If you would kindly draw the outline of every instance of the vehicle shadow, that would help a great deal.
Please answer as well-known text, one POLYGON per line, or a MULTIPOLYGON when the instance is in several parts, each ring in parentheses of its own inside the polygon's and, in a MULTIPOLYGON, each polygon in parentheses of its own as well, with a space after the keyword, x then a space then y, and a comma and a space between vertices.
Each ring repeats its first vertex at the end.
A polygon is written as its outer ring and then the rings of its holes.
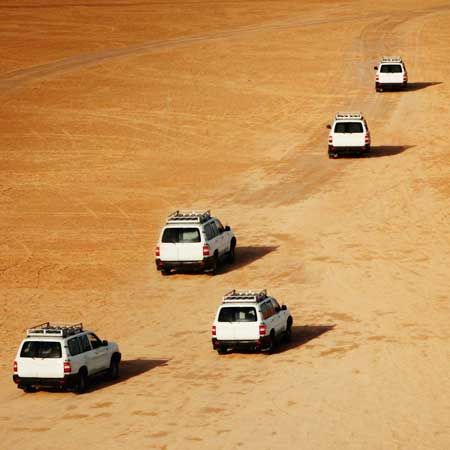
POLYGON ((415 146, 408 145, 404 145, 402 146, 372 146, 370 152, 367 156, 371 158, 381 157, 392 156, 403 153, 404 152, 409 149, 414 147, 415 146))
POLYGON ((257 260, 262 258, 268 254, 277 250, 278 246, 247 246, 241 247, 237 246, 235 252, 235 261, 231 264, 223 264, 220 269, 219 273, 224 273, 238 269, 243 267, 257 260))
POLYGON ((157 359, 153 360, 147 359, 136 359, 134 360, 123 360, 120 364, 120 374, 118 380, 109 380, 104 376, 95 377, 89 380, 89 388, 87 392, 100 390, 115 384, 119 384, 139 375, 147 372, 157 367, 166 366, 169 360, 167 359, 157 359))
POLYGON ((334 329, 336 325, 315 325, 293 326, 292 329, 292 333, 291 342, 277 346, 276 353, 281 353, 289 350, 295 348, 299 347, 309 342, 334 329))
POLYGON ((424 89, 428 87, 443 84, 443 82, 411 82, 413 83, 408 83, 405 89, 403 90, 408 91, 416 91, 424 89))

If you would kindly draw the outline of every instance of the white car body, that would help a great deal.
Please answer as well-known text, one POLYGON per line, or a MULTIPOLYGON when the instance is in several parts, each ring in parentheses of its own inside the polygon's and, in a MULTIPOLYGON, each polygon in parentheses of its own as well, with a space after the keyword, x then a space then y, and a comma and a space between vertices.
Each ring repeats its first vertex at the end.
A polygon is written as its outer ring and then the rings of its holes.
POLYGON ((22 342, 18 350, 14 363, 14 373, 13 380, 18 386, 26 391, 31 388, 42 387, 78 387, 81 372, 85 378, 82 382, 86 382, 88 377, 109 371, 115 359, 117 363, 117 371, 121 356, 118 345, 112 342, 102 341, 91 331, 83 329, 81 324, 67 326, 53 325, 47 322, 27 330, 27 336, 22 342))
POLYGON ((221 354, 225 353, 230 349, 246 349, 268 351, 273 350, 274 345, 284 337, 289 341, 293 319, 289 311, 285 305, 280 306, 276 299, 267 295, 266 290, 260 291, 239 291, 233 290, 224 296, 223 301, 218 310, 212 328, 212 347, 221 354))
POLYGON ((333 124, 329 126, 330 130, 328 142, 328 153, 329 157, 337 157, 344 154, 361 154, 370 152, 371 138, 367 123, 361 113, 337 113, 333 124))
POLYGON ((236 243, 236 239, 229 226, 224 227, 218 219, 211 216, 209 211, 200 213, 196 212, 185 213, 177 211, 168 217, 167 221, 161 232, 155 251, 155 259, 156 267, 163 275, 167 275, 172 270, 187 268, 204 270, 216 274, 218 261, 228 258, 229 262, 233 262, 236 243))
POLYGON ((375 82, 375 88, 377 92, 387 89, 398 89, 406 87, 408 82, 408 74, 404 63, 400 57, 383 57, 378 66, 373 67, 376 71, 375 82))

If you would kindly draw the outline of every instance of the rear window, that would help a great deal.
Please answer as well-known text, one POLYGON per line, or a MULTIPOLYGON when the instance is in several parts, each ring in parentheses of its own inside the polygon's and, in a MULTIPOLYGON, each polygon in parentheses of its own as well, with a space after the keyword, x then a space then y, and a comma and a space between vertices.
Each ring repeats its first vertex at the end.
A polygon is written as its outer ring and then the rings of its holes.
POLYGON ((20 355, 23 358, 61 358, 62 355, 61 350, 61 346, 59 342, 39 341, 27 341, 23 344, 20 355))
POLYGON ((385 64, 380 67, 380 72, 383 73, 401 73, 403 72, 402 67, 401 65, 397 64, 385 64))
POLYGON ((256 322, 257 320, 256 311, 254 307, 223 307, 220 311, 218 321, 221 322, 256 322))
POLYGON ((339 122, 335 124, 335 126, 334 133, 362 133, 363 131, 363 126, 361 122, 339 122))
POLYGON ((201 242, 200 233, 198 228, 166 228, 163 233, 162 240, 163 243, 194 243, 201 242))

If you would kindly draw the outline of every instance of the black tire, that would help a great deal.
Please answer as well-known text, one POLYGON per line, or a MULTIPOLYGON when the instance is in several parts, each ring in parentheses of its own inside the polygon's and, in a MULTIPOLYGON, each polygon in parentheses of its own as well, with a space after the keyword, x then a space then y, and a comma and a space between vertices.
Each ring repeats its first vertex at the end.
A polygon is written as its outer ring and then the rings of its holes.
POLYGON ((119 377, 119 367, 120 361, 118 357, 114 356, 111 360, 110 366, 108 372, 108 378, 111 380, 117 380, 119 377))
POLYGON ((235 249, 236 245, 234 241, 232 241, 230 247, 230 249, 228 253, 227 259, 227 263, 230 264, 234 263, 235 257, 235 249))
POLYGON ((287 324, 286 329, 284 335, 284 342, 287 343, 291 342, 292 338, 292 322, 289 318, 287 324))
POLYGON ((227 349, 223 347, 219 347, 217 350, 218 355, 226 355, 227 353, 227 349))
POLYGON ((218 273, 219 259, 217 254, 214 254, 213 263, 212 267, 211 268, 208 272, 209 275, 214 276, 218 273))
POLYGON ((270 335, 269 346, 261 351, 266 354, 271 354, 274 352, 276 345, 276 341, 275 336, 273 330, 270 335))
POLYGON ((38 390, 33 386, 18 386, 26 393, 34 393, 38 390))
POLYGON ((170 275, 171 272, 170 269, 161 269, 161 273, 163 276, 167 276, 170 275))
POLYGON ((75 388, 75 392, 78 394, 83 394, 86 392, 88 384, 87 375, 85 370, 80 370, 75 388))

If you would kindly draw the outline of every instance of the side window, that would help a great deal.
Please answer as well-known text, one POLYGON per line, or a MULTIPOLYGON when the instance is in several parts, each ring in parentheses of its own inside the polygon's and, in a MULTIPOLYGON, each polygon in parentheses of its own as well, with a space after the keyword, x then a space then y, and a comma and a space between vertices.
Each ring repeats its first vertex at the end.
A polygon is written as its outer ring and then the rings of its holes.
POLYGON ((279 304, 276 299, 272 298, 271 301, 272 305, 274 309, 275 313, 280 311, 281 309, 280 305, 279 304))
POLYGON ((211 222, 211 227, 213 234, 213 238, 216 237, 219 233, 216 223, 214 222, 215 221, 211 222))
POLYGON ((217 219, 215 219, 215 222, 219 233, 222 234, 225 230, 221 222, 217 219))
POLYGON ((212 239, 213 235, 213 232, 210 224, 206 224, 204 227, 206 238, 208 241, 212 239))
POLYGON ((274 314, 274 310, 273 307, 270 302, 266 302, 261 305, 261 312, 264 320, 270 317, 274 314))
POLYGON ((101 347, 102 343, 100 339, 95 335, 93 333, 89 333, 87 336, 91 345, 93 349, 97 349, 97 348, 101 347))
POLYGON ((91 350, 91 346, 88 338, 87 335, 84 334, 79 337, 81 345, 82 352, 86 352, 91 350))
POLYGON ((68 342, 68 346, 70 355, 73 356, 80 354, 82 351, 80 343, 78 338, 76 336, 75 338, 71 338, 68 342))

